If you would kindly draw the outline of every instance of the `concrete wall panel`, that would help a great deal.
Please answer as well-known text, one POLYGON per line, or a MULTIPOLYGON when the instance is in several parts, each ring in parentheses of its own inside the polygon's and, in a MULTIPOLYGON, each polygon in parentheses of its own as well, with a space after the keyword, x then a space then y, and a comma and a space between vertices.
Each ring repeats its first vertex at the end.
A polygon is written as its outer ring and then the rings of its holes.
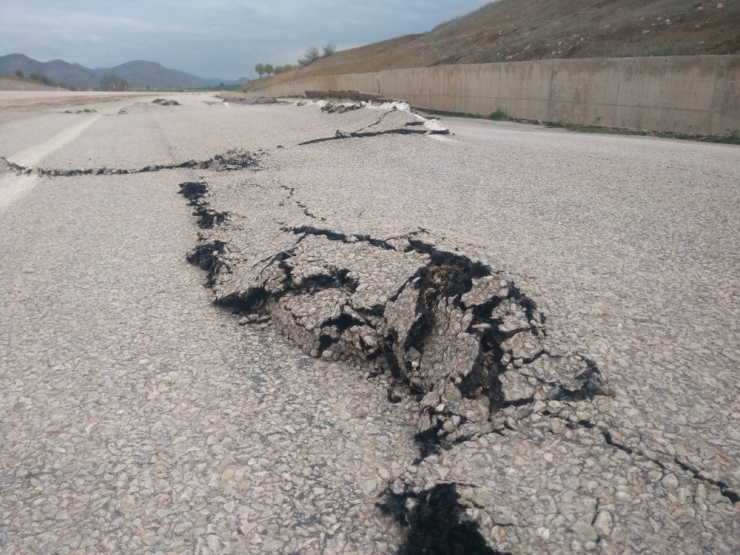
POLYGON ((562 123, 580 122, 585 125, 594 125, 611 126, 615 125, 618 90, 616 79, 619 69, 618 61, 609 59, 590 59, 576 65, 562 60, 554 61, 550 93, 550 109, 549 120, 562 123))
POLYGON ((740 130, 740 56, 727 56, 720 59, 717 65, 717 77, 711 121, 712 134, 728 134, 736 130, 740 130))
POLYGON ((460 66, 462 82, 467 84, 466 94, 461 99, 459 112, 475 114, 489 114, 499 108, 502 64, 473 64, 460 66))
POLYGON ((711 105, 714 93, 717 66, 720 60, 715 56, 698 56, 694 57, 644 58, 620 59, 620 71, 614 82, 619 85, 618 105, 627 106, 656 106, 686 110, 701 106, 707 108, 711 105))
POLYGON ((443 111, 487 115, 500 108, 515 118, 576 124, 704 134, 727 134, 740 128, 740 56, 693 56, 689 57, 556 60, 491 64, 443 66, 382 71, 378 73, 317 77, 285 83, 247 94, 251 96, 303 96, 307 90, 354 90, 403 100, 417 107, 443 111))
POLYGON ((551 85, 553 69, 553 61, 519 62, 500 64, 501 68, 499 101, 500 107, 513 117, 544 121, 551 121, 550 114, 550 107, 551 85))

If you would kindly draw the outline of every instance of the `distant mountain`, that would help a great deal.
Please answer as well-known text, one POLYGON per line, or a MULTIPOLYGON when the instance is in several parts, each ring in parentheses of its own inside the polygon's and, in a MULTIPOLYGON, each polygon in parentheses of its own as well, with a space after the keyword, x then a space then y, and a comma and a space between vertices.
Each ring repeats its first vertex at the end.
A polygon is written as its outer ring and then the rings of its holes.
POLYGON ((62 60, 55 60, 48 62, 40 62, 22 54, 10 54, 5 56, 0 56, 0 74, 15 74, 18 70, 27 76, 34 74, 45 77, 56 84, 84 89, 98 87, 102 75, 113 74, 123 78, 133 85, 140 87, 198 88, 211 86, 243 84, 249 79, 230 80, 213 78, 203 78, 180 71, 167 68, 157 63, 145 61, 131 61, 112 68, 89 69, 77 63, 71 64, 62 60))
POLYGON ((56 60, 48 62, 39 62, 21 54, 11 54, 0 58, 0 74, 10 75, 20 71, 26 76, 33 74, 44 76, 56 84, 65 85, 74 85, 84 89, 97 86, 98 80, 89 69, 79 66, 74 66, 61 60, 56 60))

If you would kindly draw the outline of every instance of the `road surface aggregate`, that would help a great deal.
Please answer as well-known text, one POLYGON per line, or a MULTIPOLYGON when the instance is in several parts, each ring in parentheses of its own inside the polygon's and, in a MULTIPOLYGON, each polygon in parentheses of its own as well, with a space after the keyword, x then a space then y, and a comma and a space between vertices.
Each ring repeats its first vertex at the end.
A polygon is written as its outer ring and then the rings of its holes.
POLYGON ((740 150, 733 146, 627 136, 585 135, 512 123, 422 117, 402 102, 297 101, 234 103, 203 95, 174 95, 163 98, 137 97, 64 109, 57 105, 0 112, 0 551, 7 553, 646 553, 740 553, 740 410, 738 406, 740 347, 740 150))

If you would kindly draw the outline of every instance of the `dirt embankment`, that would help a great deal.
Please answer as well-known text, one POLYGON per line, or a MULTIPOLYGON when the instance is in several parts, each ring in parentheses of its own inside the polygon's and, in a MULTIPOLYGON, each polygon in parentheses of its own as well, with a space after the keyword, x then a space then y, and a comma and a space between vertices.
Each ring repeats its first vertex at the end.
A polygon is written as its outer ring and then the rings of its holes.
POLYGON ((373 72, 383 70, 453 64, 483 63, 571 58, 664 56, 740 53, 740 0, 711 1, 687 0, 532 0, 525 2, 518 0, 503 0, 485 6, 470 14, 442 24, 431 31, 420 35, 409 35, 337 53, 329 58, 320 60, 304 68, 269 78, 250 82, 244 90, 254 90, 289 80, 315 76, 373 72))
POLYGON ((0 91, 53 91, 60 90, 59 87, 46 85, 33 80, 12 76, 2 75, 0 78, 0 91))

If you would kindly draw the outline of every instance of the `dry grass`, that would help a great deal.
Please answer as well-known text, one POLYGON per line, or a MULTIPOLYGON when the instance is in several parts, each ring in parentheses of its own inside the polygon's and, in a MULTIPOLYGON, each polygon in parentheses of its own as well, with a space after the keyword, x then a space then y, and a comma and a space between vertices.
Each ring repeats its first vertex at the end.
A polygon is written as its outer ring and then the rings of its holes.
POLYGON ((472 13, 447 22, 422 35, 410 35, 341 52, 296 71, 249 83, 248 88, 252 90, 293 79, 323 75, 373 72, 388 69, 467 63, 486 63, 558 58, 661 56, 740 53, 740 0, 722 0, 720 9, 717 1, 705 2, 694 0, 503 0, 486 6, 472 13))

